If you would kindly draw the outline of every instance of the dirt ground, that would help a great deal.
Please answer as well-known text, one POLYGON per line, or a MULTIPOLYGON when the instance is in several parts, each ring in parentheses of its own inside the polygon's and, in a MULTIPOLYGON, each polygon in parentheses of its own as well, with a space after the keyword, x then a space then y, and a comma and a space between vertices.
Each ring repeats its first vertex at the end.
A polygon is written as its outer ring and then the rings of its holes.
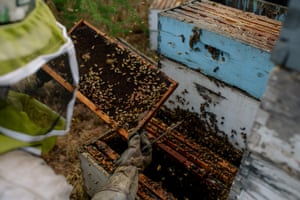
POLYGON ((89 110, 86 106, 79 102, 77 102, 75 107, 70 131, 67 135, 58 137, 56 145, 52 151, 47 154, 43 156, 46 161, 54 170, 57 174, 61 174, 65 176, 68 182, 73 186, 73 190, 72 194, 71 199, 89 199, 84 191, 83 186, 83 180, 82 180, 80 164, 78 157, 78 152, 79 148, 88 143, 89 141, 99 137, 104 132, 109 128, 101 119, 89 110))
MULTIPOLYGON (((70 132, 66 135, 58 138, 57 143, 53 150, 47 154, 43 156, 47 163, 54 169, 56 173, 64 175, 68 181, 74 188, 71 195, 71 199, 90 199, 84 191, 80 165, 78 157, 78 149, 92 140, 102 135, 109 127, 97 116, 84 105, 77 100, 75 107, 70 132)), ((123 39, 146 55, 155 59, 155 53, 149 49, 149 39, 148 35, 142 32, 136 31, 129 35, 124 35, 123 39)), ((148 11, 151 1, 147 0, 142 4, 138 4, 137 8, 143 18, 145 23, 148 23, 148 11)), ((101 30, 103 30, 98 24, 94 25, 101 30)), ((59 15, 61 13, 54 13, 59 15)))

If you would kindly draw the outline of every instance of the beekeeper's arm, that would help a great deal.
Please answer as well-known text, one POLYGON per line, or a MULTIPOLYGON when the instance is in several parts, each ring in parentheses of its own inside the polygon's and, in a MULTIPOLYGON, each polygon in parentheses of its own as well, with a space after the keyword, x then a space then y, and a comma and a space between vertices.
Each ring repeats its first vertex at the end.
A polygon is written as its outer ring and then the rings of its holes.
POLYGON ((19 150, 15 150, 0 155, 0 199, 7 200, 19 199, 26 200, 54 200, 52 199, 60 200, 64 200, 69 199, 70 194, 72 190, 72 186, 67 183, 65 179, 62 175, 57 175, 50 166, 48 166, 44 160, 27 152, 19 150))

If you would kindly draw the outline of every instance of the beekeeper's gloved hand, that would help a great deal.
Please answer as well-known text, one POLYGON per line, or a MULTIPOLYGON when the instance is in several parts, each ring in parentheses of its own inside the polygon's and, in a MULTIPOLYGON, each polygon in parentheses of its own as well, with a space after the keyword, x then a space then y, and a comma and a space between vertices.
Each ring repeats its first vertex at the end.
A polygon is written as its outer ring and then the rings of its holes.
POLYGON ((116 162, 117 168, 107 181, 107 183, 100 187, 99 192, 95 194, 92 200, 135 200, 138 189, 138 173, 144 169, 151 161, 152 157, 152 149, 151 144, 147 137, 144 133, 134 133, 129 136, 128 149, 124 151, 120 158, 116 162))
POLYGON ((146 137, 146 132, 136 132, 134 133, 133 133, 129 136, 128 149, 124 151, 120 158, 116 161, 116 165, 119 166, 129 166, 131 165, 136 167, 141 171, 142 171, 151 163, 152 157, 152 147, 150 142, 147 136, 146 137))

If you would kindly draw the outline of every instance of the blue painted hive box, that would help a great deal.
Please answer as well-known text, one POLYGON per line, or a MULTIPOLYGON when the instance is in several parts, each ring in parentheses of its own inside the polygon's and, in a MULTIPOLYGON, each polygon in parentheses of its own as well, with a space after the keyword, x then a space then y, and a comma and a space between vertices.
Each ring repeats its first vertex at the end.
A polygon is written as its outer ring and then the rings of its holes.
POLYGON ((264 92, 270 71, 274 65, 270 59, 270 53, 278 37, 281 26, 281 22, 263 16, 259 16, 252 13, 246 12, 210 1, 192 1, 178 7, 168 10, 159 13, 158 23, 158 53, 168 58, 183 64, 202 73, 215 78, 240 89, 254 97, 260 99, 264 92))

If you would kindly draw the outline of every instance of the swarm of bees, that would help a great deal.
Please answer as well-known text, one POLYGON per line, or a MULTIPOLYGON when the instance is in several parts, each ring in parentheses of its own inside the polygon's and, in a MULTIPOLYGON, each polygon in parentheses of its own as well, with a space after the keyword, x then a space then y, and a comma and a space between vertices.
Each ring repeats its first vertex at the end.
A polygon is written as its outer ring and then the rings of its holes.
MULTIPOLYGON (((156 146, 165 150, 168 155, 181 163, 181 165, 184 165, 187 171, 184 174, 192 173, 194 177, 198 177, 198 183, 205 184, 206 189, 202 192, 210 197, 207 199, 227 199, 230 187, 238 170, 238 167, 234 165, 205 146, 197 143, 194 139, 175 130, 174 130, 159 140, 156 146), (160 143, 167 146, 173 150, 170 151, 161 147, 160 143)), ((153 117, 150 122, 146 125, 145 129, 150 133, 156 137, 163 134, 169 127, 161 121, 153 117)), ((178 180, 180 183, 185 180, 186 176, 179 177, 177 165, 176 168, 170 167, 165 170, 173 176, 178 177, 183 180, 178 180)), ((165 167, 164 161, 162 161, 157 163, 156 172, 161 173, 165 167)), ((161 182, 168 181, 167 175, 163 173, 161 182)), ((167 158, 162 159, 167 161, 167 158)))
POLYGON ((171 84, 172 84, 166 76, 160 72, 158 68, 153 67, 150 63, 146 61, 126 48, 103 36, 83 23, 72 31, 71 36, 75 44, 80 73, 80 78, 79 91, 96 105, 114 121, 117 122, 118 126, 126 129, 130 129, 136 127, 138 123, 145 114, 153 110, 155 106, 161 99, 168 90, 171 84))
POLYGON ((205 107, 208 105, 202 104, 202 114, 200 115, 194 112, 191 112, 178 108, 171 110, 165 107, 164 106, 160 108, 155 117, 160 120, 167 124, 170 124, 175 121, 179 121, 184 119, 182 124, 175 129, 183 135, 190 137, 189 138, 193 141, 209 149, 224 159, 228 161, 234 165, 238 167, 240 164, 243 152, 232 145, 225 134, 222 134, 216 125, 216 117, 213 113, 205 112, 205 107))

